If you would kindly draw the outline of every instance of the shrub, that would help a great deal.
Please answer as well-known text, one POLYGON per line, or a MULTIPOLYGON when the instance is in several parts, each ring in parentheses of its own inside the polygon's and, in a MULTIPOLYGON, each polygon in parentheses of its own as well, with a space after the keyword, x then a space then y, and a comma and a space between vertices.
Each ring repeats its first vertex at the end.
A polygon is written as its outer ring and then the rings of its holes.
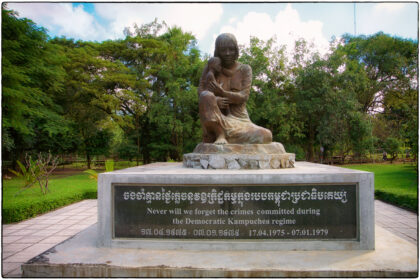
POLYGON ((33 217, 84 199, 93 199, 97 197, 97 185, 96 181, 90 180, 86 174, 71 175, 73 176, 63 177, 53 176, 50 181, 50 192, 44 195, 37 189, 29 190, 18 196, 14 195, 24 181, 20 178, 16 178, 9 180, 3 182, 3 198, 2 213, 3 223, 9 223, 16 222, 33 217))
POLYGON ((18 222, 56 209, 85 199, 97 199, 97 192, 86 192, 77 194, 71 197, 65 197, 57 199, 47 199, 30 203, 19 203, 12 205, 7 206, 3 206, 2 213, 2 222, 5 224, 18 222))
POLYGON ((26 154, 25 159, 26 166, 19 161, 16 161, 20 168, 20 171, 15 171, 10 169, 8 170, 18 177, 22 177, 24 180, 24 185, 22 186, 20 191, 15 194, 16 195, 20 194, 23 191, 35 186, 37 182, 43 194, 46 194, 49 190, 48 186, 49 182, 49 177, 54 169, 57 167, 58 161, 58 156, 53 158, 50 152, 45 156, 39 153, 37 160, 32 160, 32 158, 26 154))
POLYGON ((379 190, 375 190, 375 198, 388 202, 395 205, 413 210, 417 211, 418 209, 418 204, 417 199, 404 195, 400 195, 383 191, 379 190))

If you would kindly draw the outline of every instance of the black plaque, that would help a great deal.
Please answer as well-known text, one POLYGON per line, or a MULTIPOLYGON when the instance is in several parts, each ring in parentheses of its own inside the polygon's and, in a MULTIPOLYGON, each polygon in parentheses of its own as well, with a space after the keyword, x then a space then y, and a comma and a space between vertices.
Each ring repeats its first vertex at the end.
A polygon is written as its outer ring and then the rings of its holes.
POLYGON ((113 191, 114 238, 157 238, 180 239, 285 239, 328 240, 358 240, 357 200, 357 185, 297 185, 263 186, 152 186, 114 184, 113 191))

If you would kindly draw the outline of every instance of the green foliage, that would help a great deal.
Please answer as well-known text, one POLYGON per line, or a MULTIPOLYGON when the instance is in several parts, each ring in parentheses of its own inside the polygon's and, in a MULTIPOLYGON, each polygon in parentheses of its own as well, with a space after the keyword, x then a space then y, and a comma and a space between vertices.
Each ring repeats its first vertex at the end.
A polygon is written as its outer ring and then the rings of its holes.
POLYGON ((294 141, 294 139, 302 137, 302 123, 297 120, 297 113, 295 104, 289 102, 292 92, 292 81, 290 77, 290 73, 286 67, 286 62, 285 49, 276 47, 276 43, 274 39, 269 40, 265 42, 255 37, 251 37, 249 47, 241 50, 239 61, 243 63, 251 66, 253 73, 253 78, 251 91, 247 106, 252 121, 259 125, 267 128, 272 131, 274 141, 278 141, 286 144, 294 141))
POLYGON ((110 113, 126 134, 118 150, 131 158, 134 152, 138 163, 140 154, 145 162, 150 162, 151 159, 164 161, 168 158, 174 158, 180 160, 184 152, 191 151, 199 140, 199 131, 197 95, 196 89, 203 67, 203 63, 200 59, 194 37, 178 28, 170 28, 160 36, 156 35, 163 26, 156 21, 140 27, 135 26, 135 33, 130 33, 126 30, 127 37, 123 40, 111 41, 104 42, 100 48, 101 55, 106 61, 120 63, 121 67, 105 73, 108 77, 107 89, 106 94, 97 95, 98 104, 110 113), (125 76, 120 76, 123 71, 125 76))
POLYGON ((380 199, 396 205, 408 208, 416 211, 418 208, 418 199, 417 201, 418 191, 417 187, 418 177, 417 169, 415 166, 404 164, 367 164, 363 165, 348 165, 343 167, 371 172, 375 173, 375 196, 380 199))
POLYGON ((112 81, 106 73, 111 72, 120 65, 117 63, 108 62, 101 58, 98 48, 98 44, 94 43, 75 42, 64 38, 56 39, 49 42, 58 48, 66 58, 63 64, 67 77, 65 84, 65 91, 60 96, 60 102, 64 108, 64 115, 71 125, 72 137, 76 139, 75 144, 77 151, 85 154, 88 162, 88 168, 90 168, 91 158, 96 155, 107 155, 111 148, 110 145, 114 136, 112 132, 112 125, 109 125, 110 117, 108 110, 110 110, 111 103, 106 107, 102 105, 97 97, 106 94, 107 90, 107 83, 112 81))
POLYGON ((27 167, 18 160, 17 159, 17 163, 20 169, 20 171, 16 171, 11 169, 8 170, 11 172, 18 177, 19 177, 23 178, 24 182, 22 188, 25 189, 32 187, 36 182, 36 179, 39 172, 39 168, 37 171, 37 165, 36 167, 35 161, 29 158, 29 166, 27 167))
POLYGON ((289 153, 294 153, 295 155, 295 159, 299 161, 301 161, 305 160, 305 153, 303 149, 303 148, 298 145, 288 144, 290 145, 285 146, 286 151, 289 153))
POLYGON ((51 191, 44 195, 39 192, 25 192, 25 196, 16 196, 14 195, 19 189, 24 180, 17 178, 3 182, 3 198, 2 219, 3 223, 9 223, 18 222, 72 203, 85 199, 95 199, 97 196, 97 189, 96 182, 89 179, 87 175, 83 174, 71 176, 63 178, 56 176, 52 176, 49 187, 51 191))
POLYGON ((117 154, 119 158, 129 159, 127 160, 131 161, 136 158, 137 153, 136 136, 129 136, 125 135, 125 137, 115 148, 115 154, 117 154), (131 139, 126 139, 129 138, 131 139))
POLYGON ((415 130, 419 127, 418 120, 418 116, 412 116, 402 127, 403 131, 403 135, 408 146, 411 147, 411 152, 414 156, 416 159, 418 156, 418 148, 419 150, 418 143, 418 130, 415 130))
MULTIPOLYGON (((84 42, 63 38, 48 38, 46 30, 27 19, 20 19, 3 4, 2 15, 2 144, 3 159, 14 162, 17 169, 16 160, 23 161, 24 154, 50 151, 54 154, 84 154, 90 169, 93 156, 111 156, 137 161, 136 165, 153 161, 181 160, 184 153, 191 152, 201 139, 201 127, 198 112, 197 86, 207 58, 201 58, 194 36, 177 27, 169 28, 157 20, 141 26, 134 25, 134 33, 126 28, 124 39, 101 42, 84 42)), ((325 156, 345 156, 352 153, 355 157, 364 157, 368 151, 385 148, 385 142, 389 137, 397 139, 416 156, 418 148, 418 43, 380 33, 370 36, 344 36, 343 41, 331 41, 331 52, 324 57, 312 52, 312 46, 302 39, 297 41, 289 61, 284 48, 273 39, 265 41, 251 36, 249 46, 240 50, 240 62, 250 65, 253 71, 253 84, 247 106, 252 122, 272 130, 274 141, 281 142, 301 159, 315 160, 318 149, 323 146, 325 156)))
POLYGON ((105 168, 106 172, 110 172, 115 170, 114 169, 115 164, 114 160, 110 159, 109 159, 105 161, 105 168))
POLYGON ((41 136, 50 141, 58 134, 65 134, 68 129, 68 122, 63 118, 61 105, 56 102, 56 95, 64 90, 63 84, 65 76, 61 63, 63 58, 57 54, 56 49, 48 43, 48 39, 45 29, 39 27, 33 22, 27 19, 18 19, 15 13, 2 7, 2 133, 7 136, 2 140, 4 156, 13 160, 22 159, 25 150, 35 149, 39 151, 41 147, 38 147, 37 137, 41 136))
POLYGON ((368 151, 372 151, 374 138, 373 140, 371 136, 372 134, 372 129, 371 124, 366 116, 359 112, 360 111, 356 111, 351 114, 349 121, 350 128, 349 133, 350 141, 353 153, 355 157, 360 157, 365 155, 368 151))
MULTIPOLYGON (((131 167, 138 166, 136 162, 126 161, 118 161, 114 163, 116 164, 115 165, 114 169, 116 170, 123 169, 131 167)), ((142 165, 142 162, 140 162, 139 165, 142 165)))
MULTIPOLYGON (((413 79, 417 78, 417 69, 418 43, 411 40, 406 40, 380 33, 369 36, 359 36, 355 37, 348 35, 344 35, 344 45, 338 49, 345 51, 350 60, 364 68, 368 77, 366 90, 359 92, 359 101, 363 106, 363 111, 374 110, 381 101, 378 94, 385 99, 395 94, 402 94, 417 86, 412 84, 413 79)), ((386 101, 384 106, 388 107, 386 101)))
POLYGON ((91 169, 86 169, 88 170, 84 170, 83 172, 89 174, 89 178, 91 179, 95 179, 93 180, 98 181, 98 174, 95 170, 91 169))
POLYGON ((324 154, 338 153, 340 156, 344 157, 352 151, 358 156, 362 155, 369 148, 370 138, 370 126, 367 118, 360 111, 360 105, 356 97, 355 87, 351 85, 349 77, 356 79, 359 74, 351 70, 344 71, 340 68, 348 62, 342 53, 333 53, 325 58, 320 58, 315 54, 307 65, 296 69, 296 91, 293 97, 293 101, 296 105, 299 118, 303 125, 306 159, 313 161, 315 154, 314 149, 317 145, 324 147, 324 154))
POLYGON ((395 138, 390 137, 388 138, 387 138, 384 144, 384 148, 387 153, 392 156, 391 160, 391 164, 393 161, 397 156, 400 149, 400 142, 395 138))
POLYGON ((42 193, 45 194, 49 191, 48 185, 49 181, 49 177, 52 172, 56 167, 58 163, 58 157, 53 158, 51 154, 45 155, 45 156, 40 153, 39 152, 37 160, 33 160, 27 153, 25 157, 26 161, 26 166, 22 164, 18 159, 17 163, 21 171, 20 172, 9 169, 9 171, 16 175, 17 177, 21 177, 24 179, 24 183, 22 186, 20 191, 15 194, 16 195, 20 194, 23 191, 28 189, 32 187, 37 183, 42 193))
MULTIPOLYGON (((110 159, 105 161, 105 172, 110 172, 114 170, 114 164, 115 166, 114 160, 110 159)), ((84 170, 83 172, 88 174, 90 175, 89 178, 94 179, 96 181, 98 181, 98 174, 95 170, 91 169, 87 169, 89 170, 84 170)))
POLYGON ((361 104, 362 112, 377 112, 375 118, 380 118, 382 123, 373 130, 381 132, 386 126, 387 132, 375 135, 382 143, 389 137, 398 138, 410 146, 416 155, 418 148, 418 42, 390 36, 382 33, 378 33, 371 36, 360 36, 354 37, 350 35, 344 36, 344 45, 338 47, 337 52, 343 52, 348 58, 347 69, 360 71, 359 79, 354 80, 358 102, 361 104))
POLYGON ((110 147, 109 146, 110 141, 108 140, 111 138, 112 134, 110 131, 106 130, 97 130, 90 134, 88 138, 87 136, 84 140, 84 149, 88 155, 106 155, 110 147))

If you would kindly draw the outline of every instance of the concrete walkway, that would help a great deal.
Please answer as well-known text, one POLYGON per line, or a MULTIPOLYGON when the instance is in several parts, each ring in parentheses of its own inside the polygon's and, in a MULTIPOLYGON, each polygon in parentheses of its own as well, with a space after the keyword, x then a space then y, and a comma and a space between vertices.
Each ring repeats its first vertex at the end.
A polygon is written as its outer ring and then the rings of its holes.
MULTIPOLYGON (((3 225, 2 238, 2 277, 21 277, 21 270, 20 265, 65 240, 93 224, 97 222, 97 200, 85 200, 37 217, 14 224, 3 225)), ((416 214, 377 200, 375 202, 375 208, 376 224, 417 245, 417 228, 418 222, 416 214)))
POLYGON ((2 225, 2 277, 21 277, 21 270, 20 266, 27 261, 79 232, 97 222, 97 200, 86 200, 61 208, 43 215, 14 224, 2 225))
POLYGON ((418 218, 417 214, 378 200, 375 200, 375 223, 385 229, 399 236, 404 239, 416 244, 418 239, 418 218))

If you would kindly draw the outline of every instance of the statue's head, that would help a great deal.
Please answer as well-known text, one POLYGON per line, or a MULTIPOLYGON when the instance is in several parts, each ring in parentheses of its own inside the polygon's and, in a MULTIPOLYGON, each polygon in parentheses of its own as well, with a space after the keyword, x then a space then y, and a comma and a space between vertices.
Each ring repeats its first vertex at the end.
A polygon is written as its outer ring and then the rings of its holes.
POLYGON ((238 58, 239 56, 239 49, 237 41, 234 35, 229 33, 223 33, 218 36, 215 43, 215 47, 214 56, 217 57, 221 58, 223 61, 223 58, 220 52, 222 48, 231 47, 234 49, 234 58, 235 62, 238 58))

